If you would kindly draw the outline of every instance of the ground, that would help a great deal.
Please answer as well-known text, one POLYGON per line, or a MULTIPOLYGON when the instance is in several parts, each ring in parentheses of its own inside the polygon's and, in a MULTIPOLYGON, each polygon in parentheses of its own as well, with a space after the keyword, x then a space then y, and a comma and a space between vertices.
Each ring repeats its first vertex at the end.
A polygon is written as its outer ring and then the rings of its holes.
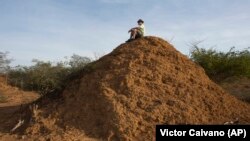
POLYGON ((250 103, 250 78, 244 77, 232 77, 228 78, 222 81, 219 85, 222 87, 228 92, 233 95, 237 97, 237 98, 250 103))
POLYGON ((16 135, 11 135, 9 134, 11 129, 14 128, 17 123, 16 121, 17 121, 19 114, 23 107, 29 103, 35 100, 40 97, 39 96, 38 93, 34 92, 29 92, 23 91, 15 87, 10 86, 6 84, 6 78, 3 76, 1 76, 0 79, 0 125, 0 140, 6 140, 10 141, 20 139, 20 137, 16 135))

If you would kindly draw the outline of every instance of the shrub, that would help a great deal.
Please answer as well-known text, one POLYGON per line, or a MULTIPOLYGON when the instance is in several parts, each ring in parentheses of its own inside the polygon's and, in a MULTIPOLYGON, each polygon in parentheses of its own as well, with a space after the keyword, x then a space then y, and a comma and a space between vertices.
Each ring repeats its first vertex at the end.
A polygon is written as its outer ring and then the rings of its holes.
POLYGON ((192 60, 202 66, 209 77, 216 81, 219 81, 231 76, 245 76, 250 77, 250 53, 248 49, 246 49, 242 51, 235 51, 235 47, 231 48, 228 52, 221 52, 210 48, 210 49, 199 48, 196 44, 192 48, 191 52, 191 56, 190 56, 192 60))
POLYGON ((61 62, 59 62, 53 65, 53 63, 51 62, 47 62, 36 60, 32 60, 35 64, 29 67, 19 66, 10 70, 8 74, 9 78, 9 80, 8 80, 10 84, 21 88, 25 90, 28 90, 37 91, 42 95, 48 94, 55 93, 62 90, 65 86, 67 84, 68 78, 71 75, 84 68, 85 65, 91 62, 91 60, 90 59, 86 57, 82 57, 78 55, 73 55, 69 61, 61 62))

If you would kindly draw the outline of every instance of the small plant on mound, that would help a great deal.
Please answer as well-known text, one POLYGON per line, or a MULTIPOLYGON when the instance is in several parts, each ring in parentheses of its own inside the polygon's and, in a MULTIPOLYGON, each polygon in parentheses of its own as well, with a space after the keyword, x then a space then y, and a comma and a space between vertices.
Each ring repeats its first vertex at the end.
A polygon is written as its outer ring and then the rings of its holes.
POLYGON ((227 52, 221 52, 211 48, 210 49, 206 49, 198 47, 197 45, 193 45, 191 52, 191 59, 195 62, 202 66, 209 77, 216 81, 220 81, 228 77, 235 76, 243 76, 250 77, 250 53, 249 49, 247 49, 240 51, 236 51, 234 47, 233 47, 227 52))

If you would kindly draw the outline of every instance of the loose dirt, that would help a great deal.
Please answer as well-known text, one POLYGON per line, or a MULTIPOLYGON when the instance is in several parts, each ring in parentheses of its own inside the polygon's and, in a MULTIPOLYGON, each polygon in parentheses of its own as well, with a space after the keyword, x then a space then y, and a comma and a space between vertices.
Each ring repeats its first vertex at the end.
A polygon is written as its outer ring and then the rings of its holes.
POLYGON ((48 100, 32 107, 32 120, 24 131, 23 138, 41 140, 93 140, 126 141, 139 141, 154 140, 155 124, 222 124, 225 122, 234 120, 238 118, 241 124, 250 124, 250 105, 239 100, 227 93, 220 87, 209 79, 202 68, 177 51, 172 45, 160 38, 154 37, 145 37, 131 42, 122 44, 115 49, 109 54, 90 64, 86 68, 80 76, 71 80, 67 87, 61 95, 61 99, 52 102, 48 100))
POLYGON ((18 122, 18 121, 22 115, 24 108, 27 104, 39 98, 39 96, 37 93, 33 92, 29 92, 23 91, 15 87, 8 85, 7 84, 6 80, 6 76, 0 76, 0 97, 4 98, 0 102, 0 140, 7 141, 13 141, 18 139, 17 136, 9 134, 11 130, 18 122))
POLYGON ((225 90, 239 99, 243 101, 249 102, 250 104, 250 78, 244 77, 230 77, 219 83, 220 86, 225 89, 225 90))

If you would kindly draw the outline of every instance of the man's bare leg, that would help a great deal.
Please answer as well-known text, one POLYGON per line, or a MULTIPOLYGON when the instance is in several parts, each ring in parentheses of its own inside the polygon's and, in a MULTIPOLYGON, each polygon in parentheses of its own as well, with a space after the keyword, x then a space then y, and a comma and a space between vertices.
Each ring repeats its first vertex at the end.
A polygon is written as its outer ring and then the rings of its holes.
POLYGON ((131 39, 135 39, 137 33, 137 29, 132 29, 131 34, 131 39))

